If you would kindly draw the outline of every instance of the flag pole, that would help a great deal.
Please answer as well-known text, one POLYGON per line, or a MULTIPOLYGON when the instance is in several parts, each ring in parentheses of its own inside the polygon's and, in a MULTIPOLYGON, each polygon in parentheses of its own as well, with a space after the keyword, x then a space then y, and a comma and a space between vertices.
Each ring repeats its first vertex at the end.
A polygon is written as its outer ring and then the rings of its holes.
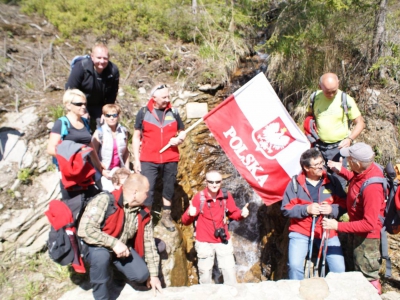
MULTIPOLYGON (((203 121, 204 121, 203 117, 201 118, 191 125, 190 127, 183 131, 187 134, 192 130, 203 121)), ((171 145, 168 143, 167 145, 162 148, 159 152, 160 153, 161 153, 168 149, 171 145)))

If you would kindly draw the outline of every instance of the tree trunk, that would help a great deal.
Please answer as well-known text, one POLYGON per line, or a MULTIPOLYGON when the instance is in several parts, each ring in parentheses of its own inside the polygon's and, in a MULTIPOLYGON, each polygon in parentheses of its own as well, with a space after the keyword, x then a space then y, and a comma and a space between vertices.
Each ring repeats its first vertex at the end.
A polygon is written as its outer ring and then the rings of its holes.
POLYGON ((192 0, 192 13, 195 14, 197 13, 197 0, 192 0))
POLYGON ((387 10, 387 6, 388 0, 380 0, 380 4, 379 9, 378 9, 376 14, 373 41, 371 52, 371 64, 372 64, 376 63, 380 56, 382 56, 383 44, 385 32, 385 23, 387 10))

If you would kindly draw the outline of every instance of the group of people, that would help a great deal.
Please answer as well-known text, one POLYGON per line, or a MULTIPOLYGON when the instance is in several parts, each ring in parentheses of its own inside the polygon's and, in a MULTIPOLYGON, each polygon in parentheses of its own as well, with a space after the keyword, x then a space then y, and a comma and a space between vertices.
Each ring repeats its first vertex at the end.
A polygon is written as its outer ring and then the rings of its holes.
MULTIPOLYGON (((103 44, 96 44, 92 49, 91 56, 78 62, 71 71, 63 98, 66 115, 56 121, 51 131, 47 149, 49 154, 57 158, 61 173, 60 187, 63 201, 79 196, 90 200, 80 220, 78 234, 88 246, 87 260, 90 264, 90 278, 95 299, 109 299, 109 285, 112 279, 109 269, 109 262, 129 280, 139 282, 146 282, 148 287, 161 291, 161 283, 158 277, 159 257, 154 239, 150 212, 153 204, 156 179, 160 174, 163 182, 161 223, 168 231, 175 231, 175 225, 171 217, 171 204, 173 197, 179 159, 178 146, 184 142, 186 135, 179 113, 171 106, 169 90, 165 84, 156 85, 151 91, 149 103, 137 112, 132 142, 134 158, 133 171, 129 169, 128 130, 119 122, 122 111, 120 106, 115 104, 119 83, 118 67, 110 61, 107 47, 103 44), (116 210, 109 216, 108 211, 110 199, 115 199, 116 210), (161 154, 159 150, 168 144, 169 148, 161 154)), ((331 272, 345 272, 345 266, 342 249, 336 231, 354 233, 354 265, 378 288, 378 258, 380 225, 378 215, 382 215, 384 206, 382 189, 381 185, 371 185, 361 198, 358 193, 361 182, 379 173, 374 164, 374 153, 368 145, 361 143, 352 144, 364 127, 364 121, 353 98, 347 96, 349 112, 344 115, 337 75, 328 72, 320 78, 320 87, 310 108, 310 114, 314 117, 319 137, 315 147, 303 153, 300 160, 302 173, 289 183, 283 196, 282 213, 291 219, 289 230, 289 279, 304 279, 304 259, 308 253, 310 236, 315 236, 313 243, 320 245, 325 230, 330 230, 327 239, 328 246, 326 259, 331 272), (343 223, 335 220, 347 208, 351 222, 343 223), (335 176, 341 176, 349 182, 347 197, 343 189, 343 180, 335 176), (348 118, 355 124, 350 133, 347 123, 348 118), (352 171, 347 171, 345 161, 341 157, 347 158, 352 171), (329 173, 324 167, 327 162, 329 173)), ((206 284, 212 282, 212 271, 216 258, 226 284, 234 285, 236 281, 234 254, 226 219, 242 220, 250 214, 247 205, 239 210, 231 194, 222 188, 222 174, 216 170, 208 170, 205 176, 206 188, 194 196, 182 218, 183 225, 196 224, 196 238, 195 247, 198 259, 199 283, 206 284)))
POLYGON ((336 75, 332 73, 328 73, 321 76, 319 85, 320 89, 309 102, 315 101, 310 107, 309 113, 315 122, 315 128, 319 137, 315 142, 315 147, 304 152, 300 159, 301 173, 290 181, 285 191, 281 208, 283 215, 290 218, 289 234, 288 273, 290 279, 303 279, 305 275, 304 262, 308 254, 311 261, 312 247, 320 248, 322 239, 327 245, 325 257, 330 271, 340 273, 346 270, 343 252, 336 232, 348 233, 350 251, 352 259, 348 262, 347 269, 361 272, 381 294, 381 286, 379 280, 380 256, 380 232, 382 228, 380 217, 384 216, 385 204, 384 193, 382 184, 372 184, 367 186, 361 195, 360 190, 362 184, 372 177, 384 177, 380 167, 374 163, 375 154, 370 145, 361 142, 352 144, 364 127, 364 121, 355 102, 351 97, 347 96, 348 112, 343 106, 343 92, 339 90, 339 81, 336 75), (349 218, 349 222, 338 222, 337 218, 347 211, 349 218), (353 122, 354 126, 351 132, 348 126, 348 119, 353 122), (347 184, 347 196, 344 190, 347 184))

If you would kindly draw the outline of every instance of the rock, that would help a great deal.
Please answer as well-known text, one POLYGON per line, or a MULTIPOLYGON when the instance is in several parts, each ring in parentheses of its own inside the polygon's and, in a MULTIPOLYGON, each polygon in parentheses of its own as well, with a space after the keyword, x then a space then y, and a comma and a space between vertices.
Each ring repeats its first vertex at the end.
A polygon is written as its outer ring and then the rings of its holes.
POLYGON ((20 192, 18 191, 14 191, 14 194, 15 198, 20 199, 22 198, 22 196, 20 192))
POLYGON ((12 167, 12 163, 4 161, 0 161, 0 170, 4 170, 1 175, 0 178, 0 188, 4 189, 7 185, 11 185, 13 181, 17 175, 17 173, 12 167))
POLYGON ((48 239, 48 230, 44 230, 41 234, 41 235, 36 238, 32 244, 28 247, 18 247, 16 250, 17 255, 29 256, 33 256, 37 253, 41 251, 46 247, 46 243, 48 239))
POLYGON ((138 90, 139 94, 146 94, 147 93, 145 88, 144 87, 140 87, 138 90))
POLYGON ((373 105, 378 103, 378 98, 380 94, 380 92, 376 90, 370 89, 369 88, 365 91, 370 95, 368 100, 369 104, 372 104, 373 105))
POLYGON ((398 293, 394 291, 390 291, 390 292, 385 293, 381 295, 381 299, 384 300, 400 300, 400 293, 398 293))
POLYGON ((18 113, 14 112, 10 112, 5 115, 6 119, 6 120, 2 125, 3 127, 7 127, 14 128, 21 132, 23 132, 28 129, 29 126, 36 123, 38 119, 38 114, 37 116, 36 110, 34 106, 33 106, 22 110, 22 111, 18 113))
MULTIPOLYGON (((293 300, 297 299, 316 300, 336 300, 340 299, 369 300, 379 300, 381 299, 372 285, 358 272, 349 272, 351 273, 334 274, 338 276, 330 277, 329 275, 325 278, 309 279, 301 281, 294 280, 266 281, 259 283, 243 283, 233 287, 221 284, 201 285, 195 285, 188 287, 170 287, 163 290, 163 294, 157 294, 157 299, 194 300, 234 299, 249 300, 259 299, 268 300, 293 300)), ((134 290, 131 286, 126 285, 117 299, 137 299, 141 300, 150 299, 154 299, 154 295, 152 291, 140 291, 134 290)), ((79 287, 63 295, 59 300, 64 300, 75 299, 86 300, 93 299, 91 290, 86 290, 79 287)))
POLYGON ((30 168, 32 166, 34 157, 31 152, 28 152, 24 155, 22 163, 21 168, 30 168))
POLYGON ((41 173, 45 172, 47 169, 49 165, 49 161, 45 158, 44 158, 40 159, 40 160, 38 164, 38 172, 41 173))
POLYGON ((43 216, 43 217, 33 224, 29 229, 19 236, 18 240, 17 241, 18 244, 23 246, 26 247, 32 244, 43 231, 49 232, 50 227, 46 216, 43 216))
POLYGON ((48 122, 46 126, 50 131, 53 127, 54 125, 54 122, 50 122, 49 123, 48 122))
POLYGON ((9 213, 10 219, 4 223, 0 226, 0 239, 5 240, 12 242, 14 242, 20 233, 18 230, 32 215, 34 212, 34 210, 29 208, 29 209, 14 210, 10 210, 9 213))
POLYGON ((208 93, 212 92, 216 92, 221 86, 220 84, 213 85, 209 84, 205 84, 205 85, 200 86, 198 89, 203 92, 208 92, 208 93))
POLYGON ((14 191, 20 186, 21 182, 19 179, 16 179, 13 184, 10 188, 10 190, 14 191))

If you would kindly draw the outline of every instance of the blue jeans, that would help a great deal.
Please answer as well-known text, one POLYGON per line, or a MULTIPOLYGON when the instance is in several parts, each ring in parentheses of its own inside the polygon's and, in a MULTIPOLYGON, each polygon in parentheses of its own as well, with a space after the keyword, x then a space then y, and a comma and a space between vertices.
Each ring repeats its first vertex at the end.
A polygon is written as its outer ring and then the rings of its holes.
MULTIPOLYGON (((301 280, 304 279, 304 259, 308 256, 310 237, 304 235, 296 232, 290 232, 289 237, 289 250, 288 257, 289 279, 301 280)), ((328 265, 331 272, 338 273, 345 272, 345 266, 343 254, 339 238, 336 236, 329 239, 328 242, 326 261, 328 265)), ((314 245, 318 250, 321 242, 321 239, 314 239, 314 245)), ((321 265, 323 255, 322 253, 320 264, 321 265)), ((317 249, 315 254, 318 254, 317 249)))

